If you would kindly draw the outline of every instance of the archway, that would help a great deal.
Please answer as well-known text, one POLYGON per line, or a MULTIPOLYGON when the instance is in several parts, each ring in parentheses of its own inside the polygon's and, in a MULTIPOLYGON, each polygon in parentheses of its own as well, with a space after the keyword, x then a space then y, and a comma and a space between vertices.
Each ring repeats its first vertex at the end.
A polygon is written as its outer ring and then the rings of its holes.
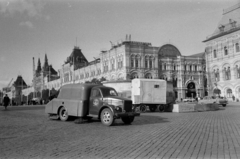
POLYGON ((195 98, 196 96, 196 87, 194 82, 190 82, 189 84, 188 82, 186 93, 186 97, 188 97, 195 98))
POLYGON ((232 89, 228 88, 226 90, 226 97, 228 98, 232 98, 232 89))
POLYGON ((239 101, 240 99, 240 87, 238 87, 236 91, 236 97, 239 101))

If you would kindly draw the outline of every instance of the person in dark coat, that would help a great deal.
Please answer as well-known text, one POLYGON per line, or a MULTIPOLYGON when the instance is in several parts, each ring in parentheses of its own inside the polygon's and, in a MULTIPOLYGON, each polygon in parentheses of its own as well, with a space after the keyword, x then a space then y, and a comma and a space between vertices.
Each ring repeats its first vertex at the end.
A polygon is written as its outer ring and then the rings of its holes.
POLYGON ((10 100, 10 99, 7 94, 6 94, 4 98, 3 99, 3 105, 5 108, 6 111, 8 104, 9 106, 10 100))

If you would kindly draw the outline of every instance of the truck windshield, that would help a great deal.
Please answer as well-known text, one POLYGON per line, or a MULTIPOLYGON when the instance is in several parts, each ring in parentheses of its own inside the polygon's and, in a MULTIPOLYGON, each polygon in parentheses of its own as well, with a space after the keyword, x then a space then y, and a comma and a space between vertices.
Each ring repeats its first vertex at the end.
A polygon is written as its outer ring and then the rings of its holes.
POLYGON ((113 89, 105 88, 101 88, 101 89, 103 96, 103 97, 110 96, 117 96, 117 92, 113 89))

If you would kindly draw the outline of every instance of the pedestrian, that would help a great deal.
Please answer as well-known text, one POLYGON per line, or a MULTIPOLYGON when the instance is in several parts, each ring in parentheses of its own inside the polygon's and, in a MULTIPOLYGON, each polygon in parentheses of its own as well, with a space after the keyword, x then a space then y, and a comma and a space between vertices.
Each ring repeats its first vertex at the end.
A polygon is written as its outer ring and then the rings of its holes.
POLYGON ((10 99, 6 93, 5 96, 3 99, 3 105, 5 108, 6 111, 7 109, 8 104, 9 106, 10 100, 10 99))
POLYGON ((198 97, 195 98, 196 102, 198 102, 198 97))
POLYGON ((232 98, 234 102, 235 100, 235 96, 233 94, 232 98))

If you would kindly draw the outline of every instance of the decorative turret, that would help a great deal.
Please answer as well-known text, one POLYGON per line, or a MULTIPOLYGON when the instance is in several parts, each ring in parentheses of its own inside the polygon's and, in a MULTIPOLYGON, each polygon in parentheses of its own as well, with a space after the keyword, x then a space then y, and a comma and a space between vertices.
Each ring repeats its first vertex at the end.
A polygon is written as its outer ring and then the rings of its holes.
POLYGON ((45 53, 45 59, 43 67, 43 71, 49 71, 49 68, 47 56, 45 53))
POLYGON ((41 65, 40 58, 38 58, 38 64, 36 72, 37 74, 41 72, 42 68, 41 70, 41 65))

